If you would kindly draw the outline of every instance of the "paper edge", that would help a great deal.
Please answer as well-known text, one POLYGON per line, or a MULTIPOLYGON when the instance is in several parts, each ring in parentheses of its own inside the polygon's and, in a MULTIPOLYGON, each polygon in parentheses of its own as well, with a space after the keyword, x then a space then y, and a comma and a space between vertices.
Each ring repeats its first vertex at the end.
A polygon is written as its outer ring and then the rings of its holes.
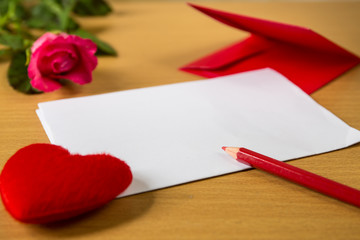
POLYGON ((50 142, 53 143, 55 142, 51 131, 47 124, 46 123, 45 117, 42 112, 41 109, 36 109, 35 111, 39 119, 50 142))

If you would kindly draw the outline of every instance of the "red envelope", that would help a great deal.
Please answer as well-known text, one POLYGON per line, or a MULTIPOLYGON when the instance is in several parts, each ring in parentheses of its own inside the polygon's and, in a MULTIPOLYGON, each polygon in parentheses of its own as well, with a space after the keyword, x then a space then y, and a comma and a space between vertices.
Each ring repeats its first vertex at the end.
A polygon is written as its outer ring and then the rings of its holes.
POLYGON ((179 69, 205 77, 215 77, 252 70, 269 67, 277 71, 285 76, 302 89, 309 94, 315 91, 341 74, 360 63, 360 58, 337 45, 311 30, 301 27, 254 18, 230 13, 198 6, 190 3, 189 5, 211 17, 225 24, 251 33, 250 37, 244 40, 187 65, 179 69))

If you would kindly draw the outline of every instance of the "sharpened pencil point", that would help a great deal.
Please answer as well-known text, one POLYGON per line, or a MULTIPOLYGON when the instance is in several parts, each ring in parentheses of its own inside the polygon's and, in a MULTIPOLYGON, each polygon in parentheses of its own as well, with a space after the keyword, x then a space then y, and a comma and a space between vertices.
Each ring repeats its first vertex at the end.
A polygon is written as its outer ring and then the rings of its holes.
POLYGON ((237 153, 239 150, 239 148, 237 147, 222 147, 223 150, 235 159, 237 159, 237 153))

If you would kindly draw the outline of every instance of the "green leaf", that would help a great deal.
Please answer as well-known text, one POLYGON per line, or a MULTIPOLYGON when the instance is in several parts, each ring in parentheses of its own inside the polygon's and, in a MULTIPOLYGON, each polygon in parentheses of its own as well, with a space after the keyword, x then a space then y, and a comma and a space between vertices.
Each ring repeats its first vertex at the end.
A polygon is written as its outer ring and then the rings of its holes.
POLYGON ((98 48, 96 54, 99 55, 104 55, 117 56, 117 53, 115 49, 113 48, 108 44, 102 41, 95 36, 85 30, 79 29, 74 32, 71 33, 74 34, 80 37, 92 40, 97 46, 98 48))
POLYGON ((47 5, 48 10, 49 10, 55 14, 58 15, 58 16, 62 14, 63 10, 60 4, 57 3, 59 2, 52 0, 42 0, 43 3, 46 7, 47 5))
POLYGON ((6 25, 11 23, 15 23, 18 24, 23 20, 27 18, 27 14, 26 9, 22 4, 22 0, 0 0, 0 28, 2 28, 6 25))
POLYGON ((78 0, 73 11, 77 14, 81 16, 102 16, 107 14, 111 12, 112 10, 110 6, 103 0, 78 0))
MULTIPOLYGON (((25 23, 31 28, 35 28, 49 30, 62 30, 62 27, 59 18, 55 13, 50 10, 48 5, 41 3, 38 4, 31 8, 29 20, 25 23)), ((73 31, 79 28, 79 25, 71 18, 69 18, 67 29, 73 31)))
POLYGON ((18 20, 25 19, 27 16, 26 8, 22 5, 19 3, 24 1, 18 1, 16 2, 20 2, 16 4, 14 14, 13 12, 13 17, 17 19, 18 20))
POLYGON ((43 2, 49 9, 51 11, 56 15, 60 23, 61 30, 66 32, 69 31, 70 27, 69 28, 70 20, 70 15, 74 8, 76 3, 79 0, 43 0, 43 2))
POLYGON ((16 52, 13 56, 8 70, 8 80, 11 86, 15 89, 21 92, 28 94, 41 93, 41 92, 35 89, 31 86, 27 71, 27 66, 25 65, 26 59, 26 55, 24 51, 20 52, 16 52))
POLYGON ((38 4, 31 8, 30 12, 31 16, 30 18, 26 23, 29 27, 43 29, 51 29, 56 28, 56 29, 60 27, 59 22, 56 15, 50 11, 48 9, 46 5, 42 4, 38 4))
POLYGON ((0 1, 0 16, 1 16, 6 14, 8 10, 9 1, 7 0, 4 1, 5 0, 0 1))
POLYGON ((7 46, 13 49, 14 50, 19 50, 23 49, 23 41, 22 37, 18 35, 14 35, 7 33, 4 32, 0 34, 0 44, 7 46))
POLYGON ((1 49, 0 52, 0 61, 5 60, 9 60, 12 55, 13 51, 9 48, 5 49, 1 49))

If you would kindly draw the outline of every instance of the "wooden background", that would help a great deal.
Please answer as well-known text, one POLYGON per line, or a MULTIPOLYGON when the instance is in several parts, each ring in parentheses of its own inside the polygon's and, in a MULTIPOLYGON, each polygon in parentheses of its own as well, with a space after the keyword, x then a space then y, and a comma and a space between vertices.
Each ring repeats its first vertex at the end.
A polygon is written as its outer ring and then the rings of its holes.
MULTIPOLYGON (((79 239, 265 239, 360 239, 360 209, 319 194, 257 170, 250 170, 115 200, 101 209, 65 222, 43 226, 23 224, 13 220, 0 203, 0 239, 56 239, 60 238, 79 239)), ((8 63, 0 63, 0 170, 8 158, 20 148, 35 142, 49 142, 35 112, 38 102, 179 82, 196 80, 201 78, 177 70, 180 66, 244 38, 247 34, 216 22, 188 6, 182 1, 135 1, 111 1, 114 12, 106 18, 79 19, 82 26, 116 48, 119 57, 101 57, 92 83, 84 86, 70 85, 56 92, 30 96, 16 92, 7 83, 6 74, 8 63)), ((206 6, 257 17, 308 27, 360 56, 360 2, 281 2, 191 1, 206 6)), ((360 129, 360 67, 356 67, 312 95, 314 99, 353 127, 360 129)), ((289 162, 297 166, 356 188, 360 189, 360 144, 345 149, 289 162)))

